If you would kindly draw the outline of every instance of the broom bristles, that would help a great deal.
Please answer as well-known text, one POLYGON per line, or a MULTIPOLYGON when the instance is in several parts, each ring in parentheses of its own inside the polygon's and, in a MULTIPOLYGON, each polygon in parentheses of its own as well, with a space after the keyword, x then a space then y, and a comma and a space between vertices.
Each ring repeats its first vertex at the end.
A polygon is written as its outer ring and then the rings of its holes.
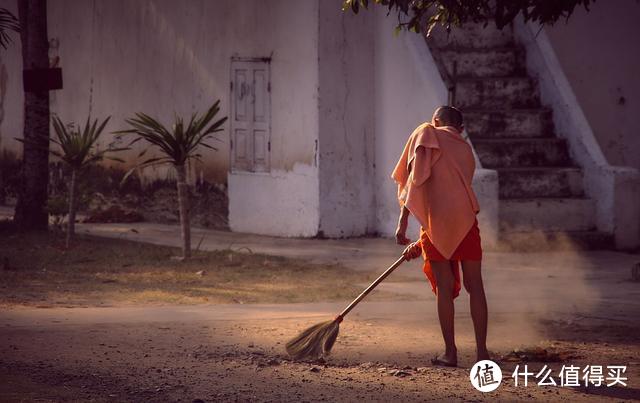
POLYGON ((310 327, 302 332, 297 336, 289 341, 286 345, 286 351, 293 359, 302 359, 306 358, 317 359, 323 356, 328 356, 337 338, 339 331, 339 327, 340 321, 336 319, 320 323, 310 327))

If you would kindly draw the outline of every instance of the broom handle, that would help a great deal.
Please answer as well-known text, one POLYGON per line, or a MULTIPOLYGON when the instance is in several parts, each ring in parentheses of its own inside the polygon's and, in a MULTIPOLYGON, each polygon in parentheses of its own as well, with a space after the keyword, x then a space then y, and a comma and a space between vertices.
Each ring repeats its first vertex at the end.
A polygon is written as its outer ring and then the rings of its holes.
POLYGON ((384 280, 399 266, 405 261, 405 257, 401 256, 398 260, 383 273, 370 285, 354 300, 341 312, 337 319, 341 320, 345 316, 363 299, 384 280))

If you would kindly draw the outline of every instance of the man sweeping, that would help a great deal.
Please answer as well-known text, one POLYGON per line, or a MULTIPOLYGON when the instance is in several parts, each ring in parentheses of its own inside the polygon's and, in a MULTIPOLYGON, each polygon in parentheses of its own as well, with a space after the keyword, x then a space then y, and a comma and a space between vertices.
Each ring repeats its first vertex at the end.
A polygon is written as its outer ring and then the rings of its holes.
POLYGON ((478 361, 490 358, 486 346, 487 322, 487 306, 481 274, 482 248, 476 215, 480 208, 471 186, 475 167, 475 160, 471 147, 462 136, 463 118, 459 109, 443 106, 434 111, 431 123, 425 123, 416 128, 409 138, 391 177, 398 183, 398 197, 401 209, 396 236, 396 243, 407 246, 403 253, 405 259, 409 260, 422 255, 425 261, 423 269, 437 298, 437 310, 445 345, 445 352, 431 359, 434 365, 457 366, 457 351, 454 335, 454 301, 461 289, 459 263, 462 265, 463 283, 470 296, 470 308, 475 334, 478 361), (420 239, 412 244, 406 235, 409 214, 413 215, 421 225, 420 239))

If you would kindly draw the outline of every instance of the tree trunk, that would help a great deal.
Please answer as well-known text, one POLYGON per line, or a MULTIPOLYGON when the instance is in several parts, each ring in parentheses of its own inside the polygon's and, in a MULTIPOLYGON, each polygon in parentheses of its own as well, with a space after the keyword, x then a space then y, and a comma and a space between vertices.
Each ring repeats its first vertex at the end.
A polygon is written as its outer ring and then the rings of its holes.
MULTIPOLYGON (((46 207, 48 192, 49 120, 49 91, 44 91, 25 93, 23 148, 23 179, 15 211, 14 220, 18 227, 24 229, 41 229, 46 230, 48 226, 48 215, 46 207)), ((22 0, 18 2, 21 27, 23 69, 49 68, 48 51, 47 18, 47 5, 46 0, 22 0)))
POLYGON ((180 219, 182 239, 183 243, 182 247, 183 251, 183 259, 187 259, 191 257, 190 225, 189 208, 189 198, 188 185, 186 181, 186 169, 185 165, 177 165, 175 166, 177 173, 177 187, 180 219))
POLYGON ((66 245, 68 249, 71 239, 75 233, 75 226, 77 203, 76 204, 77 194, 77 169, 72 169, 71 175, 71 179, 69 189, 69 201, 68 222, 66 238, 66 245))

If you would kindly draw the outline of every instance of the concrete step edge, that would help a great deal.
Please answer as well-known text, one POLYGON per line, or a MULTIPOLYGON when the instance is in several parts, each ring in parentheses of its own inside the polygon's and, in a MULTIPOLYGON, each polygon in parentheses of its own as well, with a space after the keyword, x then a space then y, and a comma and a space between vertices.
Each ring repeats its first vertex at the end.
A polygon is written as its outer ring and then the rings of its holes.
POLYGON ((451 52, 460 53, 481 52, 502 51, 507 51, 512 50, 517 53, 520 52, 525 52, 521 45, 516 42, 508 41, 501 45, 493 46, 481 46, 477 47, 461 46, 455 46, 451 44, 443 46, 438 46, 440 45, 429 39, 426 40, 430 48, 434 49, 435 52, 441 53, 451 52))
POLYGON ((461 80, 465 81, 470 80, 480 80, 486 78, 494 79, 509 78, 527 78, 526 74, 525 75, 524 72, 522 76, 518 75, 515 76, 511 74, 503 76, 497 76, 493 75, 489 76, 477 76, 464 74, 460 75, 457 75, 455 79, 457 80, 461 80))
POLYGON ((566 143, 566 139, 555 137, 528 137, 506 138, 472 138, 472 142, 477 143, 495 144, 506 143, 522 143, 524 144, 532 142, 545 143, 566 143))
POLYGON ((513 53, 517 55, 519 53, 524 53, 524 49, 516 43, 511 46, 480 47, 433 47, 441 54, 482 53, 498 52, 501 53, 513 53))
POLYGON ((505 133, 503 134, 497 134, 493 136, 485 136, 487 135, 480 136, 469 134, 472 142, 475 141, 483 142, 481 141, 504 140, 516 140, 520 139, 527 140, 546 139, 550 139, 557 138, 554 133, 548 133, 537 135, 531 135, 531 133, 526 133, 528 134, 520 136, 509 133, 497 131, 493 133, 505 133))
POLYGON ((481 115, 492 114, 503 114, 503 115, 515 113, 542 113, 546 114, 548 113, 552 113, 552 109, 546 106, 542 106, 534 108, 521 108, 499 109, 468 108, 463 110, 463 114, 477 114, 481 115))
MULTIPOLYGON (((524 198, 518 197, 506 197, 500 196, 497 198, 501 201, 507 202, 516 200, 521 200, 524 198)), ((586 195, 583 193, 580 195, 562 197, 560 198, 567 199, 587 199, 586 195)), ((535 199, 538 200, 553 199, 557 199, 560 197, 554 196, 536 196, 535 199)))
POLYGON ((575 172, 582 173, 583 169, 577 166, 544 166, 542 167, 512 167, 496 168, 499 174, 500 172, 519 173, 530 173, 533 171, 537 171, 537 173, 556 172, 556 171, 575 172))
POLYGON ((586 197, 549 197, 539 198, 535 197, 521 198, 515 198, 504 200, 509 203, 522 203, 520 204, 535 202, 543 201, 548 202, 559 202, 582 201, 584 202, 589 201, 593 201, 593 199, 585 196, 586 197))
POLYGON ((473 76, 459 77, 461 76, 456 77, 456 84, 464 83, 465 84, 471 82, 479 81, 502 80, 527 81, 529 84, 534 85, 536 80, 527 75, 510 75, 508 76, 485 76, 477 77, 473 76))

